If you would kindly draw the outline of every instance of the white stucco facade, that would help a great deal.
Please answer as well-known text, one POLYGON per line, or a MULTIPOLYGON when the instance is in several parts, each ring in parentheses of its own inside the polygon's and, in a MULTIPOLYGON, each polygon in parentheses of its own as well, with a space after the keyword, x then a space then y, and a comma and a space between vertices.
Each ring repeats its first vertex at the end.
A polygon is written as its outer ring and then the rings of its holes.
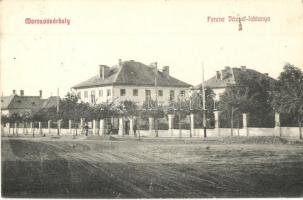
POLYGON ((96 103, 103 103, 108 101, 112 101, 114 99, 113 96, 113 86, 103 86, 101 87, 83 88, 79 89, 75 89, 76 91, 77 96, 81 99, 82 102, 89 103, 93 104, 94 103, 92 95, 94 96, 95 102, 96 103))
POLYGON ((225 88, 212 88, 212 89, 215 94, 215 100, 218 101, 220 100, 220 96, 223 95, 224 91, 225 93, 225 88))
MULTIPOLYGON (((147 86, 124 86, 111 86, 95 87, 79 89, 75 89, 77 94, 83 102, 90 103, 94 103, 93 98, 95 98, 95 103, 103 103, 109 101, 121 102, 122 101, 129 100, 134 102, 138 105, 142 105, 148 95, 150 94, 151 99, 155 100, 156 95, 156 91, 155 87, 147 86)), ((170 98, 176 101, 179 95, 188 96, 190 89, 185 87, 157 87, 158 95, 158 105, 168 105, 170 98)))

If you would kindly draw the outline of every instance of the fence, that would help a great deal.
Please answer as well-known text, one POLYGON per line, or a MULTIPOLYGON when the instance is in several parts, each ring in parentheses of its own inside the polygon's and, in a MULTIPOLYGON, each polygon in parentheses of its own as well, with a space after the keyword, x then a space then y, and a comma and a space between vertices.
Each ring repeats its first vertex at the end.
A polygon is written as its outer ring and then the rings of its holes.
MULTIPOLYGON (((3 124, 1 127, 1 131, 2 135, 27 135, 35 137, 37 136, 68 135, 75 136, 87 134, 100 136, 103 135, 112 135, 117 134, 120 136, 130 135, 128 136, 148 136, 171 137, 204 137, 204 131, 201 127, 196 127, 195 119, 196 115, 191 114, 180 120, 177 116, 170 114, 162 118, 155 119, 151 117, 145 120, 135 117, 126 117, 106 119, 87 121, 83 119, 79 121, 67 120, 40 122, 20 122, 3 124), (134 125, 136 125, 138 132, 134 131, 134 125), (158 126, 154 126, 156 122, 158 126), (86 125, 88 129, 86 132, 86 125)), ((241 127, 233 128, 221 128, 219 118, 220 117, 219 112, 214 112, 214 128, 207 127, 207 137, 245 136, 278 136, 285 137, 302 138, 302 131, 297 127, 281 127, 280 118, 279 114, 275 112, 274 121, 275 126, 271 128, 248 127, 248 116, 244 113, 242 117, 241 127)))

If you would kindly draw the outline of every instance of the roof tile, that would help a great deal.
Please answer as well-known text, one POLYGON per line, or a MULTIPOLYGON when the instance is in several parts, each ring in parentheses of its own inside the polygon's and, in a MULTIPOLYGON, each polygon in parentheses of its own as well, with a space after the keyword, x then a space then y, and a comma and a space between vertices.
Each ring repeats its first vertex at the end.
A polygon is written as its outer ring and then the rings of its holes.
MULTIPOLYGON (((103 81, 98 75, 91 78, 81 83, 74 86, 73 88, 81 88, 97 86, 114 85, 135 85, 139 86, 148 85, 155 85, 155 70, 151 67, 139 62, 131 61, 123 61, 119 67, 119 65, 112 67, 109 75, 103 81)), ((158 86, 166 87, 190 87, 191 85, 177 79, 173 77, 164 75, 164 73, 158 71, 158 75, 157 80, 158 86)))

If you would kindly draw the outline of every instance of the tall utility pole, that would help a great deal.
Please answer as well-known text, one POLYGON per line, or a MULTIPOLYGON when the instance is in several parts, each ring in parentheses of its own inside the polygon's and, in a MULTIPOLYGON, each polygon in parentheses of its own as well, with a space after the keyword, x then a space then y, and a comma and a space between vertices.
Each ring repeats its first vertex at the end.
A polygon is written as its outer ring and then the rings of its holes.
POLYGON ((154 113, 156 113, 155 118, 155 136, 158 137, 158 115, 157 117, 158 111, 158 95, 157 80, 158 76, 157 67, 157 62, 155 62, 155 104, 156 102, 155 108, 156 112, 154 113))
MULTIPOLYGON (((59 88, 57 88, 57 115, 59 118, 59 88)), ((60 133, 59 128, 59 123, 60 119, 58 119, 58 120, 57 124, 58 122, 57 127, 57 135, 61 134, 60 133)))
POLYGON ((206 105, 205 95, 204 80, 204 64, 202 61, 202 91, 203 99, 202 97, 203 105, 202 111, 203 113, 203 120, 204 134, 204 138, 208 137, 207 136, 206 131, 206 108, 205 103, 206 105))
POLYGON ((179 110, 178 114, 179 120, 179 136, 181 139, 182 135, 181 127, 182 129, 181 124, 181 97, 180 94, 178 100, 179 105, 178 105, 179 107, 178 112, 179 110))
POLYGON ((59 88, 57 88, 57 113, 59 113, 59 88))

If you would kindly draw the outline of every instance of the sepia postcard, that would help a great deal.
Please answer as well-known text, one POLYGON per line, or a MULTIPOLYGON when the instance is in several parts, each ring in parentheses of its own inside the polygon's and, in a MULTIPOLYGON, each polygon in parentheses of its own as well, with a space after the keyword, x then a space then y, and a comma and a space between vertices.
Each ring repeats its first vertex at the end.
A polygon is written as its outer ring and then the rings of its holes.
POLYGON ((1 136, 1 198, 202 198, 303 198, 303 0, 297 0, 240 0, 90 0, 86 1, 74 0, 1 0, 0 4, 1 136))

